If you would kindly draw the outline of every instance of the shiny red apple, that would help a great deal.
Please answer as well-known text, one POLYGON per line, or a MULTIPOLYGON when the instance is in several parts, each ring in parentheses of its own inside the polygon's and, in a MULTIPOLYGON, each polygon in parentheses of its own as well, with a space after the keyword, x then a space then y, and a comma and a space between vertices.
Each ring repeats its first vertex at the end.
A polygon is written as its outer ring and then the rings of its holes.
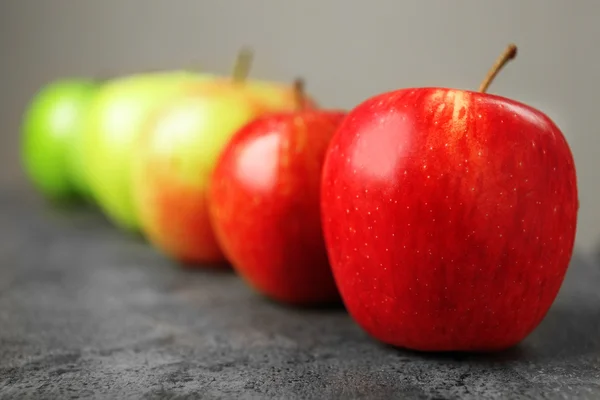
POLYGON ((320 213, 320 181, 324 155, 330 140, 345 113, 337 110, 305 110, 266 115, 250 123, 235 134, 221 154, 212 177, 208 197, 211 222, 221 248, 237 273, 258 292, 275 300, 296 305, 309 305, 339 301, 339 296, 329 265, 322 232, 320 213))
POLYGON ((378 95, 364 102, 351 111, 334 137, 324 163, 322 189, 322 212, 326 242, 336 282, 349 313, 372 336, 388 344, 423 351, 491 351, 512 347, 524 339, 544 318, 562 284, 573 250, 579 204, 574 161, 568 144, 558 127, 542 112, 519 102, 485 93, 490 81, 506 61, 517 53, 512 45, 491 71, 479 92, 442 88, 404 89, 378 95))

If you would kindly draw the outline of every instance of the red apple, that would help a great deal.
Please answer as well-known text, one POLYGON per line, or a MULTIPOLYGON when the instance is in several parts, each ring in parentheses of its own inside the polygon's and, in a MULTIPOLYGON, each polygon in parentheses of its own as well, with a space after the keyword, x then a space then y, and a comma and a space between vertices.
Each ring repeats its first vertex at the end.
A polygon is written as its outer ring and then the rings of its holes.
POLYGON ((324 165, 322 188, 322 213, 326 243, 336 282, 349 313, 374 338, 391 345, 423 351, 491 351, 512 347, 522 340, 540 323, 557 295, 572 255, 579 204, 574 161, 569 146, 559 128, 543 112, 513 100, 485 93, 490 81, 506 61, 516 55, 516 47, 511 46, 492 70, 479 92, 444 88, 413 88, 383 93, 364 102, 351 111, 332 140, 324 165))
POLYGON ((270 114, 249 123, 232 138, 221 154, 212 177, 208 198, 212 225, 219 243, 229 261, 242 278, 260 293, 278 301, 298 305, 307 305, 339 301, 339 296, 329 265, 322 232, 320 214, 320 184, 322 164, 329 141, 345 114, 337 110, 313 109, 270 114))

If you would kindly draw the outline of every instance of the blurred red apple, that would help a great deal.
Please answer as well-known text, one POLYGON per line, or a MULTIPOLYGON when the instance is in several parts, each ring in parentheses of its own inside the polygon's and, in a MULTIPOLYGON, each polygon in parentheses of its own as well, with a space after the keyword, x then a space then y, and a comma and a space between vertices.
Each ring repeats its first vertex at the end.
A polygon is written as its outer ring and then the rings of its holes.
POLYGON ((258 292, 278 301, 298 305, 309 305, 339 301, 339 296, 329 265, 322 232, 320 214, 320 182, 323 159, 329 142, 345 113, 337 110, 306 110, 301 107, 297 111, 269 114, 250 123, 233 136, 218 160, 211 182, 209 193, 209 206, 212 224, 225 255, 239 274, 258 292))
POLYGON ((491 71, 478 92, 444 88, 419 88, 399 90, 375 96, 352 110, 333 139, 325 161, 322 186, 322 210, 325 237, 334 274, 343 299, 351 315, 372 336, 391 345, 426 351, 485 351, 505 349, 523 340, 544 318, 562 284, 573 250, 579 204, 574 161, 568 144, 558 127, 543 112, 513 100, 485 93, 489 83, 505 62, 516 54, 516 47, 510 46, 491 71))

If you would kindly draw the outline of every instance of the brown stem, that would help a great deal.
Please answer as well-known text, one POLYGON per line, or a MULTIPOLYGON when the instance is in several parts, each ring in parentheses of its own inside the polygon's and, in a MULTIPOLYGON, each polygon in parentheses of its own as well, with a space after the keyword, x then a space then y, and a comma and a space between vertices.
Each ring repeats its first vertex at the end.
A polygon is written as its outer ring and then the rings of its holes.
POLYGON ((497 60, 491 68, 479 87, 478 91, 484 93, 485 93, 495 77, 506 64, 510 60, 515 58, 517 54, 517 46, 514 44, 509 44, 505 50, 497 60))
POLYGON ((300 111, 304 109, 305 101, 305 82, 303 78, 297 78, 294 82, 294 93, 295 103, 296 109, 300 111))
POLYGON ((232 73, 232 78, 235 83, 241 83, 245 82, 248 76, 250 71, 253 58, 253 51, 249 48, 243 47, 238 53, 237 57, 232 73))

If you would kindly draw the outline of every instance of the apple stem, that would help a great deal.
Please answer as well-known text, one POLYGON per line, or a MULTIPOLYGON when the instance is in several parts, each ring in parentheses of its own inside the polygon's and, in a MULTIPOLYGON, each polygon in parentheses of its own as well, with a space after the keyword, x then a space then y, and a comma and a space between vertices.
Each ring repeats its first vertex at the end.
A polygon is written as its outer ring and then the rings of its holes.
POLYGON ((253 58, 253 51, 248 48, 242 48, 238 53, 236 61, 233 69, 232 76, 233 81, 237 83, 241 83, 245 82, 248 76, 250 71, 253 58))
POLYGON ((297 78, 294 82, 294 93, 296 109, 300 110, 304 109, 305 99, 305 82, 303 78, 297 78))
POLYGON ((496 76, 500 71, 510 60, 515 58, 517 54, 517 46, 514 44, 509 44, 505 50, 496 61, 489 71, 485 78, 479 87, 478 91, 484 93, 485 93, 492 82, 496 76))

